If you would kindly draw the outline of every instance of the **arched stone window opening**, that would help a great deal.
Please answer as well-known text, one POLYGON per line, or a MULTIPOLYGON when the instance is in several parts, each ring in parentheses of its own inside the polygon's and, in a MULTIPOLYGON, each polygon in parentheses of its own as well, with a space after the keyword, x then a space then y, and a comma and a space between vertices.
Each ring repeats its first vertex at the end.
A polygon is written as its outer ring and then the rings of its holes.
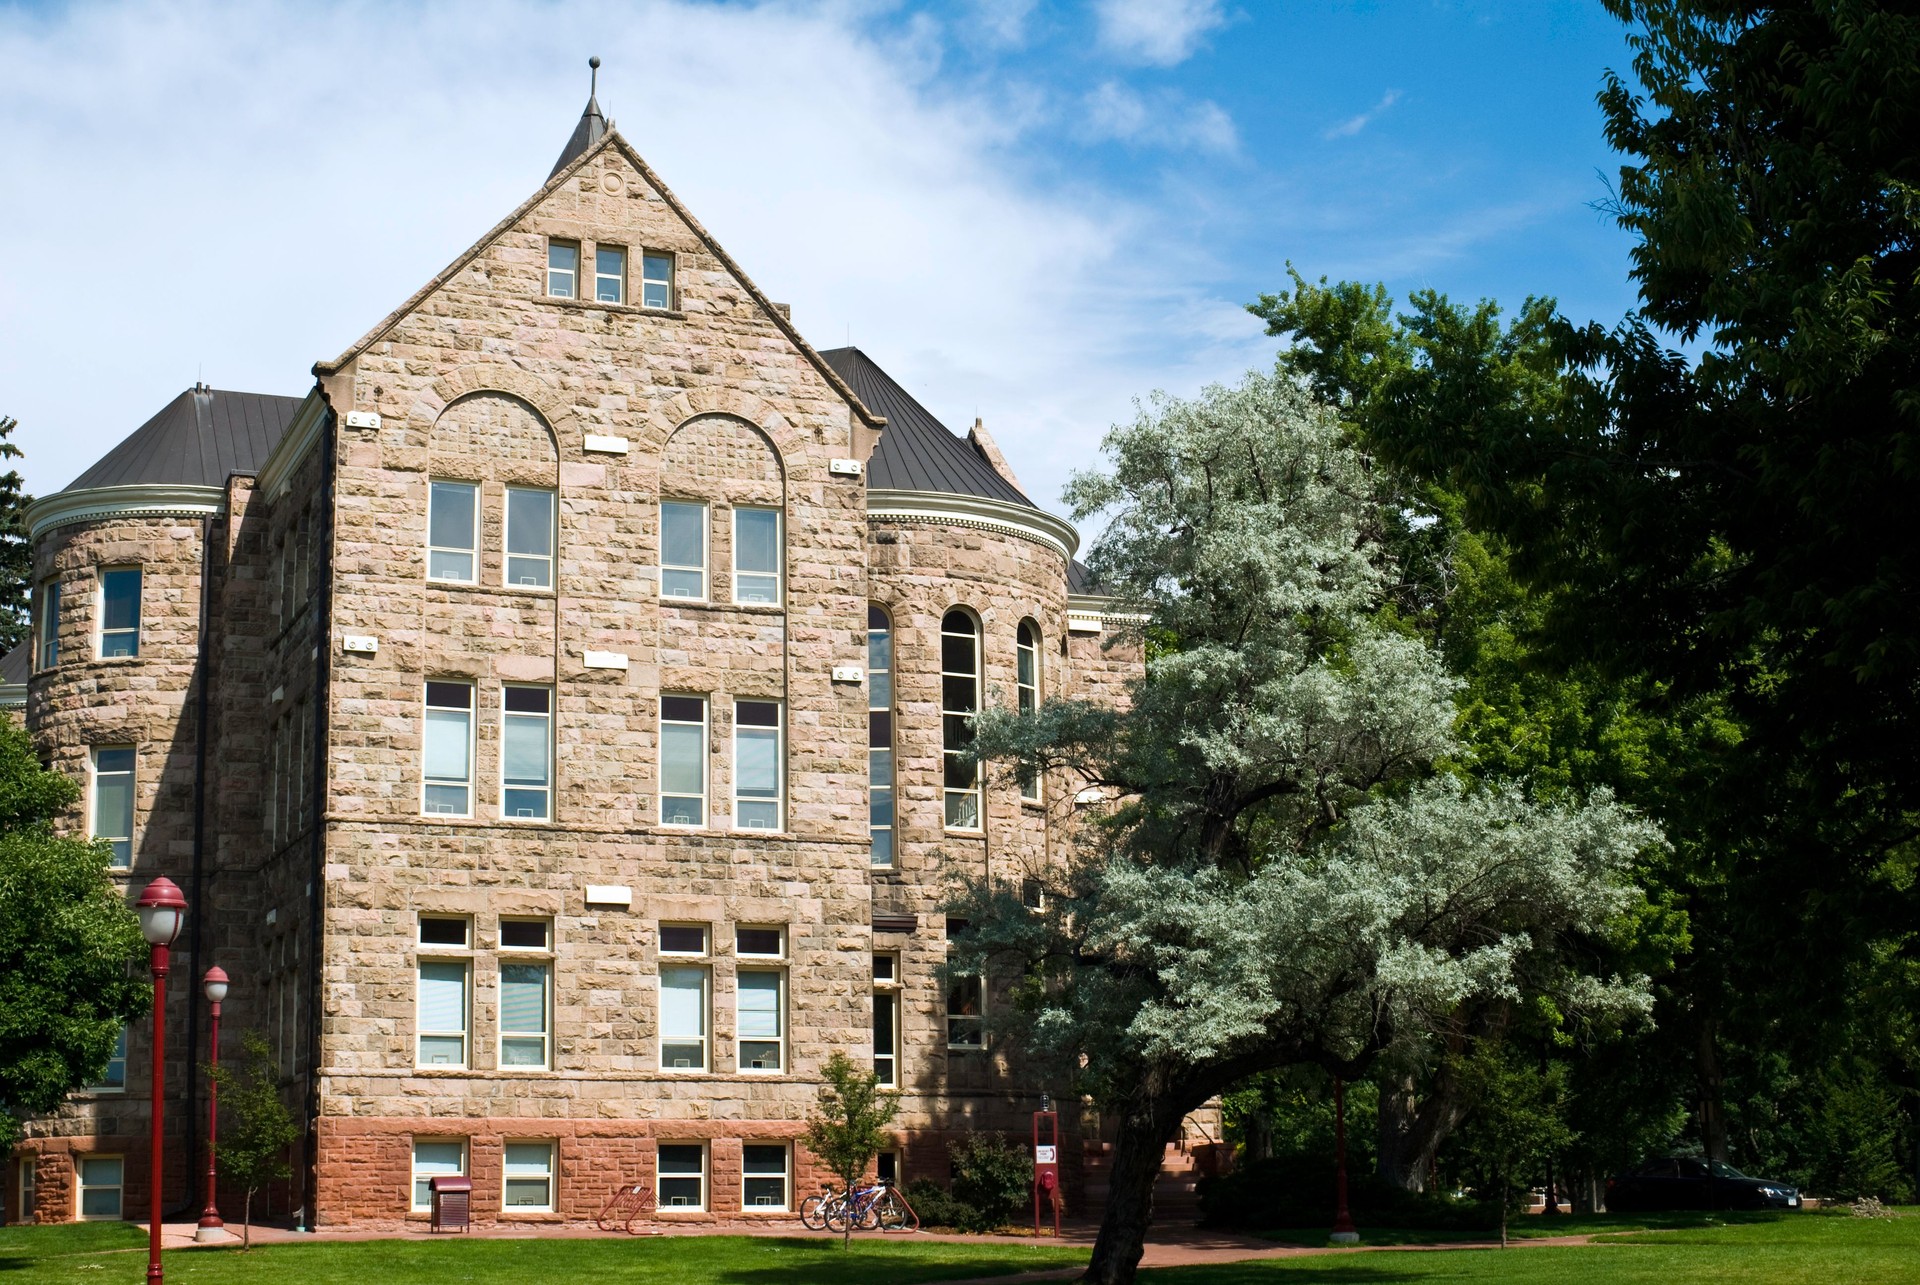
POLYGON ((980 707, 980 663, 979 628, 971 613, 955 608, 943 617, 941 635, 944 826, 948 829, 974 831, 982 829, 979 768, 969 758, 975 733, 974 722, 980 707))

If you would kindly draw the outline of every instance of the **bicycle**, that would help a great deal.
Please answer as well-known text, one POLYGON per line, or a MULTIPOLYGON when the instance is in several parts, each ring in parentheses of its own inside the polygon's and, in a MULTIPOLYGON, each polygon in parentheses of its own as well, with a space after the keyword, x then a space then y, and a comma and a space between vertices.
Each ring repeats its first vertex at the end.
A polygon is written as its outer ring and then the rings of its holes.
POLYGON ((822 1185, 822 1194, 809 1197, 800 1204, 799 1216, 803 1224, 813 1230, 878 1230, 885 1232, 918 1229, 918 1218, 905 1198, 888 1182, 881 1180, 870 1187, 855 1189, 852 1193, 836 1192, 827 1184, 822 1185))

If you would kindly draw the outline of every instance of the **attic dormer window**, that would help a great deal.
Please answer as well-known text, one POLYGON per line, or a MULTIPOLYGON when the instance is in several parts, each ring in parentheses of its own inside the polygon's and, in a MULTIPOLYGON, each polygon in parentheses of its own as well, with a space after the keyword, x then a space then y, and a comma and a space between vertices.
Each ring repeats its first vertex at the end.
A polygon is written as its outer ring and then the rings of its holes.
POLYGON ((594 248, 595 300, 602 303, 622 304, 626 302, 625 282, 626 278, 626 250, 620 247, 601 244, 594 248))
POLYGON ((673 259, 670 255, 646 252, 643 256, 643 290, 642 305, 648 308, 669 309, 673 307, 673 259))
POLYGON ((575 241, 550 240, 548 245, 547 292, 549 297, 573 299, 579 296, 580 245, 575 241))

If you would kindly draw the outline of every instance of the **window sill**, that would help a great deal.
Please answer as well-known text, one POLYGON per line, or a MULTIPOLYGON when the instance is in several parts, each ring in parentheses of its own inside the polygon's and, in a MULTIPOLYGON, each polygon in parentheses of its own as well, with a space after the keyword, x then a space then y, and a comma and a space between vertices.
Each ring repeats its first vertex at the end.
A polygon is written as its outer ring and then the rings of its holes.
POLYGON ((660 595, 659 600, 662 606, 670 606, 692 608, 704 611, 735 611, 754 615, 777 616, 785 613, 784 603, 742 603, 678 597, 669 595, 660 595))
POLYGON ((676 320, 686 320, 688 314, 679 310, 648 307, 626 303, 617 304, 600 301, 541 295, 534 298, 541 305, 577 311, 593 311, 676 320))
POLYGON ((148 658, 138 655, 109 657, 97 655, 91 659, 91 663, 98 665, 117 666, 131 665, 139 663, 148 658))
POLYGON ((556 592, 553 586, 538 586, 482 583, 478 581, 457 581, 428 578, 425 582, 427 587, 452 591, 477 592, 495 592, 530 598, 553 598, 556 592))
POLYGON ((532 1210, 512 1211, 503 1209, 499 1215, 500 1221, 520 1223, 549 1223, 560 1224, 566 1222, 566 1218, 551 1210, 532 1210))
POLYGON ((977 828, 966 829, 950 827, 943 827, 943 834, 950 836, 962 838, 985 838, 984 830, 977 828))

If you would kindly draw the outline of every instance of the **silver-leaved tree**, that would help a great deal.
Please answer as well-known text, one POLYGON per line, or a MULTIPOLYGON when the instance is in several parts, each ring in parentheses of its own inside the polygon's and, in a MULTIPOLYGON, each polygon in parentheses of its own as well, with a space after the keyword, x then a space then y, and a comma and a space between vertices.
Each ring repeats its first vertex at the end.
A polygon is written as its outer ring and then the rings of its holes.
POLYGON ((970 923, 954 943, 949 967, 1010 985, 1017 1002, 997 1008, 996 1029, 1095 1101, 1118 1129, 1104 1221, 1086 1279, 1106 1285, 1133 1279, 1150 1214, 1154 1176, 1186 1113, 1255 1071, 1312 1062, 1352 1077, 1385 1049, 1409 1057, 1464 1003, 1547 992, 1570 1009, 1645 1010, 1645 979, 1583 975, 1581 945, 1609 934, 1640 895, 1628 878, 1632 858, 1661 839, 1654 827, 1606 797, 1542 807, 1518 787, 1477 787, 1441 769, 1454 745, 1454 684, 1426 644, 1395 629, 1380 609, 1388 569, 1370 533, 1381 526, 1365 463, 1328 413, 1285 379, 1259 375, 1184 402, 1161 397, 1105 439, 1108 471, 1075 477, 1067 496, 1079 519, 1107 519, 1088 561, 1102 588, 1138 617, 1146 667, 1120 708, 1065 701, 981 717, 976 750, 1008 771, 1048 770, 1107 799, 1086 809, 1085 841, 1050 879, 1044 911, 1035 914, 1015 887, 972 885, 956 891, 951 912, 970 923))

